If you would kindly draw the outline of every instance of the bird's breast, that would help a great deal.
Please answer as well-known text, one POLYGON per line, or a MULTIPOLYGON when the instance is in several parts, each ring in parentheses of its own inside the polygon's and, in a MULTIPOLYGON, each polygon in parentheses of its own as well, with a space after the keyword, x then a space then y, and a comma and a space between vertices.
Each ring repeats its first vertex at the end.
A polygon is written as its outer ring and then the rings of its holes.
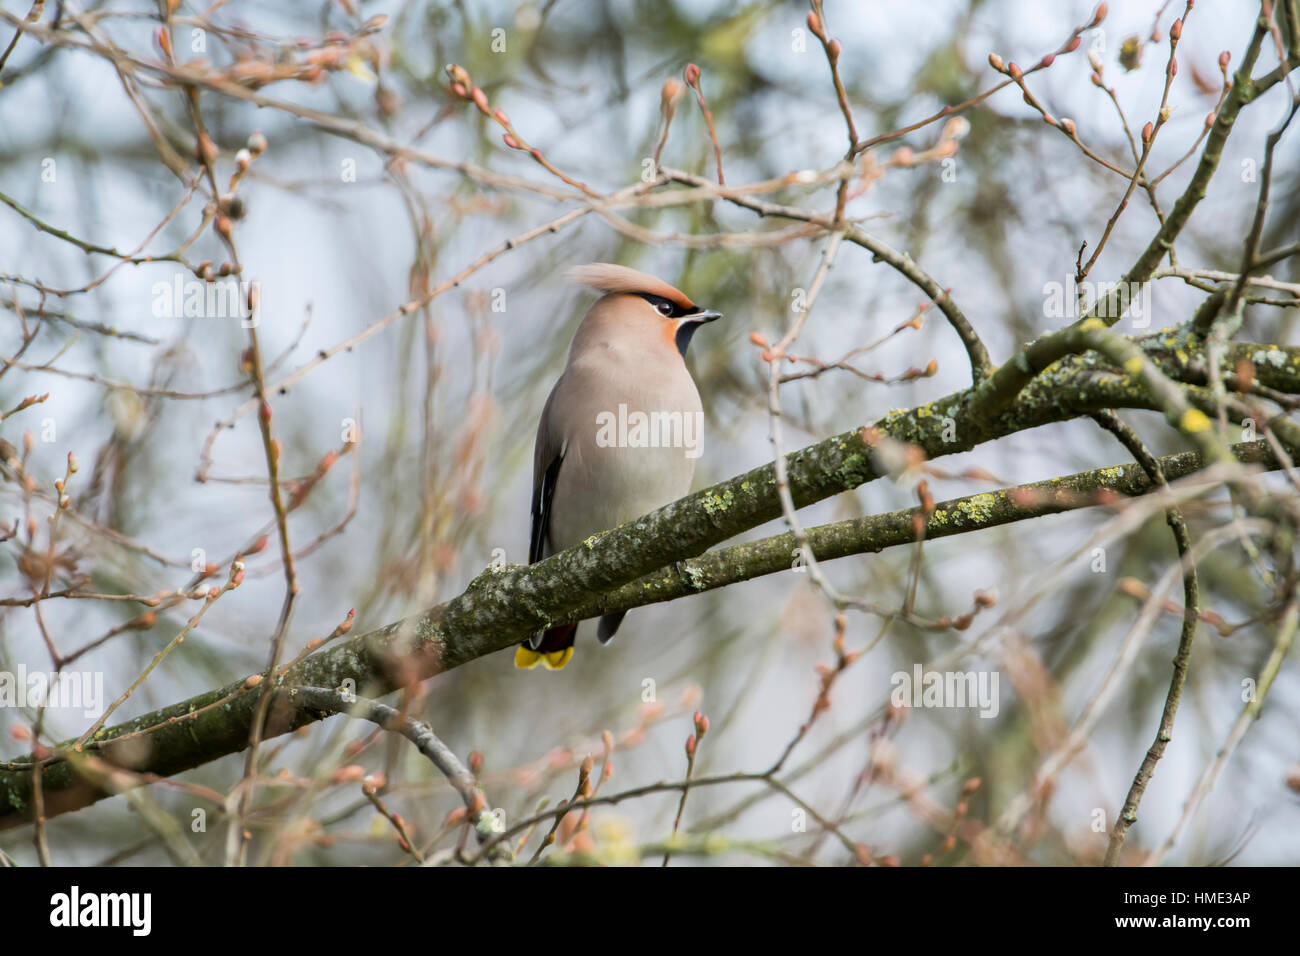
POLYGON ((559 397, 565 406, 565 451, 552 504, 550 532, 553 552, 573 546, 595 532, 611 529, 688 494, 696 462, 704 450, 704 418, 698 392, 681 360, 674 364, 605 361, 597 368, 569 367, 559 397))

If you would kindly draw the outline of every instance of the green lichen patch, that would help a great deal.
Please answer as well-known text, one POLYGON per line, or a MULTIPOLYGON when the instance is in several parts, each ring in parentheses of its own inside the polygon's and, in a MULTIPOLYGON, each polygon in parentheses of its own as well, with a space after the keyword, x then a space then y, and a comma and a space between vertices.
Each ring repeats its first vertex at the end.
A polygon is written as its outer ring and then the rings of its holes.
POLYGON ((731 490, 727 489, 720 495, 716 493, 705 495, 702 500, 702 506, 707 514, 712 517, 725 513, 734 505, 735 499, 731 490))

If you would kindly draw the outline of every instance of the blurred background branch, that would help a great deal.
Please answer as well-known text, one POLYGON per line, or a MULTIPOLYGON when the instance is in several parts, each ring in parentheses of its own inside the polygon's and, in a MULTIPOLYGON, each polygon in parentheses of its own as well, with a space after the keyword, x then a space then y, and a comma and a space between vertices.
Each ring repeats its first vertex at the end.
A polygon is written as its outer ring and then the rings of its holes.
POLYGON ((448 4, 435 0, 327 0, 300 6, 148 0, 2 1, 0 63, 0 440, 0 725, 12 747, 0 762, 0 858, 23 862, 478 863, 468 831, 491 819, 491 845, 533 862, 993 863, 1288 862, 1300 855, 1294 635, 1300 384, 1295 71, 1300 58, 1294 1, 1025 8, 1002 0, 916 5, 761 0, 738 7, 614 0, 448 4), (586 299, 556 281, 560 266, 603 259, 657 272, 729 314, 689 358, 710 416, 698 493, 564 555, 525 569, 529 445, 537 413, 586 299), (512 672, 501 650, 543 623, 653 604, 611 647, 547 679, 512 672), (437 727, 442 756, 468 752, 452 779, 394 735, 316 719, 339 701, 291 707, 275 689, 305 683, 319 694, 396 694, 383 726, 437 727), (984 706, 931 703, 898 690, 913 672, 994 682, 984 706), (466 808, 466 780, 500 805, 466 808), (1135 458, 1122 466, 1095 415, 1135 458), (128 798, 58 817, 115 792, 128 798), (1180 604, 1161 589, 1194 580, 1180 604))

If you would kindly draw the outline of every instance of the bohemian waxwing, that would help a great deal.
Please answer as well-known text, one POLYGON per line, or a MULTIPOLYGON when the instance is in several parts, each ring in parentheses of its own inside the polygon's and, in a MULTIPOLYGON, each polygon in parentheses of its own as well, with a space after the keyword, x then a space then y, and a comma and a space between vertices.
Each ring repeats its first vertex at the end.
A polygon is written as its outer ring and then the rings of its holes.
MULTIPOLYGON (((698 307, 685 294, 661 280, 624 266, 600 263, 571 269, 567 277, 604 293, 583 318, 571 343, 565 368, 545 403, 536 437, 529 560, 530 564, 576 545, 594 533, 614 528, 688 494, 700 449, 703 415, 700 396, 683 360, 693 334, 704 323, 720 318, 720 313, 698 307)), ((560 669, 572 658, 576 622, 547 629, 518 647, 515 659, 517 667, 560 669)), ((602 644, 612 639, 624 615, 619 613, 600 617, 597 635, 602 644)))

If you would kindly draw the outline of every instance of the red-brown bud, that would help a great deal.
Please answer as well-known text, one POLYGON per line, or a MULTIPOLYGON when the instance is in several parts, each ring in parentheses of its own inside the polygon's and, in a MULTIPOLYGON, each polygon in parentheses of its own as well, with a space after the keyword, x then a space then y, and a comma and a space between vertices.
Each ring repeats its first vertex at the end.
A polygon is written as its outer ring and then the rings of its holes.
POLYGON ((216 160, 219 154, 219 151, 216 145, 208 134, 205 132, 198 137, 198 158, 206 165, 211 166, 216 160))
POLYGON ((337 635, 342 635, 348 633, 352 628, 355 616, 355 609, 350 609, 344 620, 335 628, 337 635))
POLYGON ((447 816, 444 821, 444 828, 448 828, 459 824, 465 820, 468 814, 467 808, 462 805, 453 809, 447 816))

